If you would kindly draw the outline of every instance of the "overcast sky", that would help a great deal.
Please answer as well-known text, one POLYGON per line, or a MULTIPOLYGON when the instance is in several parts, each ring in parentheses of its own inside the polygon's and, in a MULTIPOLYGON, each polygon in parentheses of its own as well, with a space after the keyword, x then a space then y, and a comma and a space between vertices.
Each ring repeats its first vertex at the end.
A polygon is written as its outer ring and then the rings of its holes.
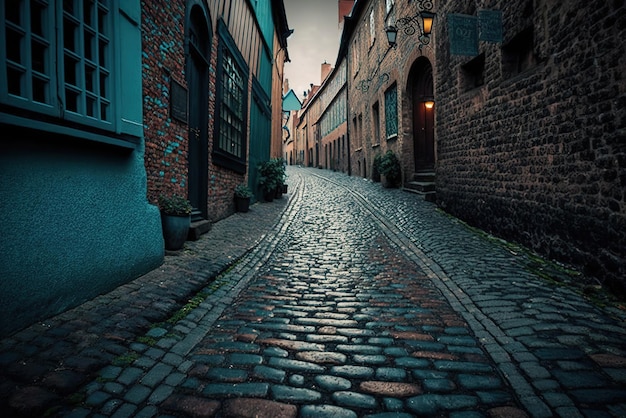
POLYGON ((334 66, 337 56, 341 34, 338 27, 338 0, 284 0, 285 9, 289 26, 295 32, 287 39, 289 56, 291 61, 285 64, 285 76, 289 81, 290 86, 302 101, 304 91, 309 89, 311 83, 318 85, 321 83, 321 64, 325 61, 334 66))

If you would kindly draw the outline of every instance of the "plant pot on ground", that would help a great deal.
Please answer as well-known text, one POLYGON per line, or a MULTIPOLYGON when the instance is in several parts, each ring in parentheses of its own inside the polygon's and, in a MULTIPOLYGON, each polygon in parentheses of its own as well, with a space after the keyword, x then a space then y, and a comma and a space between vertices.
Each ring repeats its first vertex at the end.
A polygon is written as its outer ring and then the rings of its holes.
POLYGON ((235 194, 235 201, 236 211, 245 213, 249 211, 250 201, 253 194, 246 184, 241 184, 236 187, 234 192, 235 194))
POLYGON ((192 207, 188 200, 181 196, 174 194, 170 196, 161 195, 159 198, 159 205, 161 212, 161 218, 164 241, 166 250, 175 251, 183 247, 189 232, 192 207))
POLYGON ((399 160, 392 150, 388 150, 382 157, 380 160, 379 166, 378 168, 381 176, 384 176, 383 186, 389 188, 397 186, 401 179, 401 168, 399 160))
POLYGON ((282 185, 286 176, 283 160, 279 158, 274 158, 264 162, 259 165, 259 184, 262 189, 265 201, 272 202, 274 198, 282 196, 282 194, 277 192, 278 187, 282 193, 282 186, 282 185))

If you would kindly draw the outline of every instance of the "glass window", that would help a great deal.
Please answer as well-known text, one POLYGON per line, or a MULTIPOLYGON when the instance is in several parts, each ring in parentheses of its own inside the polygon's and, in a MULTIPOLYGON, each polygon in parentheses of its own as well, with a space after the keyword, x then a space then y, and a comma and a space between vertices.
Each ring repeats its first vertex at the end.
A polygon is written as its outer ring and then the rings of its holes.
POLYGON ((34 111, 46 113, 77 122, 113 130, 112 96, 111 77, 113 67, 110 36, 112 15, 110 0, 14 0, 3 2, 5 20, 0 23, 0 30, 6 43, 2 47, 6 52, 0 54, 0 102, 34 111))
POLYGON ((245 138, 244 103, 245 94, 244 87, 244 79, 233 58, 227 49, 223 49, 223 55, 221 73, 221 84, 222 102, 220 116, 220 128, 219 145, 220 149, 238 158, 243 158, 243 146, 245 138))
POLYGON ((388 14, 391 10, 395 2, 395 0, 386 0, 386 13, 388 14))
POLYGON ((397 100, 397 85, 395 84, 385 92, 385 119, 386 135, 387 139, 397 136, 398 130, 398 123, 397 100))
POLYGON ((375 14, 373 8, 370 12, 370 18, 369 16, 370 26, 370 43, 372 46, 376 38, 375 19, 375 14))

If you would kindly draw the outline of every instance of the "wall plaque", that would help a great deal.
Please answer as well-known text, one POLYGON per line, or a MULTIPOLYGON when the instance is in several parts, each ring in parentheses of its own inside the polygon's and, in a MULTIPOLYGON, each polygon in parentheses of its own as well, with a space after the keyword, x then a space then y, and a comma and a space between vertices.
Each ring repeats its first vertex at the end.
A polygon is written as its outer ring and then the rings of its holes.
POLYGON ((481 10, 478 12, 479 26, 479 40, 495 43, 501 43, 503 38, 502 21, 502 12, 499 10, 481 10))
POLYGON ((182 122, 186 124, 188 121, 188 93, 186 88, 172 78, 170 88, 170 114, 172 118, 182 122))
POLYGON ((450 14, 448 17, 448 31, 450 38, 449 45, 450 47, 450 55, 459 55, 478 56, 478 18, 475 16, 456 14, 450 14))

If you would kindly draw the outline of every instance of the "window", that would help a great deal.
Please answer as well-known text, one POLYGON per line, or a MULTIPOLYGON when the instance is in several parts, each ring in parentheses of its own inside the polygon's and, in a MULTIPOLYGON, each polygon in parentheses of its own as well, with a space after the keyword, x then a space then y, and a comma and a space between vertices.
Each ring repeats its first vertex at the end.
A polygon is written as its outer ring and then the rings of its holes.
POLYGON ((466 92, 467 91, 481 86, 485 83, 484 82, 485 54, 483 53, 464 64, 461 68, 462 81, 461 84, 466 92))
POLYGON ((370 18, 369 16, 370 25, 369 23, 370 29, 370 45, 373 45, 375 41, 376 37, 375 20, 375 15, 374 10, 373 8, 370 12, 370 18))
POLYGON ((5 17, 2 28, 6 41, 6 54, 0 55, 3 72, 1 101, 15 106, 60 117, 77 122, 112 129, 113 116, 112 109, 112 76, 113 60, 111 54, 111 26, 112 16, 110 0, 66 0, 57 6, 54 1, 38 0, 5 2, 5 17))
POLYGON ((141 136, 143 131, 141 81, 140 0, 13 0, 0 3, 0 103, 6 106, 0 116, 4 123, 26 127, 33 127, 32 119, 37 119, 36 129, 129 147, 133 147, 122 134, 129 134, 135 137, 141 136), (119 136, 115 137, 85 127, 105 129, 119 136), (114 39, 124 39, 124 50, 115 47, 114 39), (116 100, 124 89, 124 101, 116 100))
POLYGON ((506 79, 521 73, 533 67, 537 64, 537 58, 534 52, 534 39, 533 28, 529 27, 515 36, 507 45, 503 47, 503 74, 506 79))
POLYGON ((221 45, 219 50, 217 84, 217 101, 219 108, 215 128, 216 133, 215 162, 239 172, 243 169, 245 171, 247 124, 247 101, 248 87, 247 67, 235 46, 224 24, 220 22, 219 28, 221 45))
POLYGON ((373 105, 372 110, 373 125, 372 123, 373 130, 373 146, 376 145, 380 144, 380 138, 379 140, 380 132, 380 119, 379 102, 377 102, 373 105))
POLYGON ((386 0, 386 13, 389 14, 389 13, 393 7, 395 2, 395 0, 386 0))
POLYGON ((390 139, 397 136, 398 130, 398 123, 397 100, 397 85, 395 84, 385 92, 385 118, 386 138, 390 139))

